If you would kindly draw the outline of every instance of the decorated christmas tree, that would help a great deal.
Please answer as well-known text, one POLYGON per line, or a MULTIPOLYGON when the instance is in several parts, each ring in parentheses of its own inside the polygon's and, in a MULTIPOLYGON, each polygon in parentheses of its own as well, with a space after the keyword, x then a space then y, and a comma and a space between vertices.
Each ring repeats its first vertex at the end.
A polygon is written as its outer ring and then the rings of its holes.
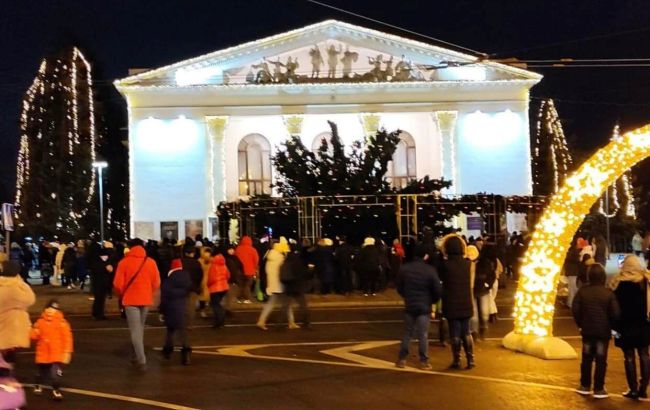
POLYGON ((552 99, 542 101, 538 112, 535 136, 533 142, 533 162, 532 166, 533 174, 533 191, 535 195, 549 195, 555 193, 562 185, 572 165, 572 158, 567 145, 562 125, 552 99))
POLYGON ((25 95, 20 120, 21 139, 17 164, 17 177, 16 198, 18 225, 24 232, 34 234, 68 233, 73 235, 85 233, 83 220, 96 210, 94 203, 96 181, 92 166, 94 160, 97 141, 91 66, 79 49, 75 47, 66 49, 57 54, 42 61, 37 75, 25 95))

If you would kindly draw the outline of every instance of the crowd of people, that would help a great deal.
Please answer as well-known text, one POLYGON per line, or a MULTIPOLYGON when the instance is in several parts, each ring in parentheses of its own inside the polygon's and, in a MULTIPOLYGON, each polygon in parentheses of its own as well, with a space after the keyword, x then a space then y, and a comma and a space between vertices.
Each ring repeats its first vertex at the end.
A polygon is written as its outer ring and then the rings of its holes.
MULTIPOLYGON (((146 371, 147 359, 144 347, 144 326, 150 308, 156 308, 167 329, 161 355, 169 360, 178 347, 182 365, 191 364, 191 346, 188 331, 197 317, 209 318, 216 330, 223 327, 234 304, 264 302, 257 324, 261 330, 267 330, 267 318, 277 306, 284 312, 288 329, 311 329, 310 313, 305 295, 309 292, 346 294, 358 290, 366 297, 371 297, 386 286, 394 286, 405 301, 404 332, 396 364, 399 368, 406 367, 411 337, 419 339, 419 369, 430 369, 428 354, 428 331, 432 317, 438 317, 440 343, 451 345, 451 369, 460 369, 463 352, 466 370, 475 367, 474 342, 484 337, 490 322, 497 319, 496 295, 506 274, 516 279, 520 256, 527 240, 527 236, 514 234, 502 243, 486 237, 467 238, 455 233, 439 239, 426 227, 419 240, 402 243, 397 239, 388 247, 378 238, 366 237, 359 248, 350 244, 343 238, 319 240, 315 245, 294 240, 244 237, 236 244, 213 243, 204 238, 188 238, 178 243, 167 239, 157 242, 134 239, 124 243, 85 241, 63 244, 43 241, 31 262, 41 268, 43 283, 66 286, 70 290, 84 286, 89 277, 93 297, 92 318, 106 320, 104 311, 107 298, 114 294, 127 321, 133 348, 132 364, 139 370, 146 371), (293 305, 298 305, 299 315, 294 316, 293 305)), ((577 237, 567 256, 564 273, 570 278, 568 301, 583 337, 580 393, 600 398, 607 396, 604 386, 608 344, 613 333, 617 347, 623 349, 629 390, 624 396, 634 399, 646 397, 650 373, 650 307, 650 275, 638 256, 630 255, 624 260, 619 273, 608 282, 604 267, 607 257, 607 246, 597 237, 589 241, 577 237), (637 379, 636 357, 640 362, 641 378, 637 379)), ((26 309, 36 300, 24 274, 24 260, 16 257, 18 246, 12 246, 8 255, 0 253, 0 367, 11 368, 17 349, 29 347, 33 340, 36 344, 39 377, 34 393, 41 394, 43 384, 52 385, 54 399, 61 399, 60 383, 61 367, 70 362, 73 349, 72 333, 57 300, 49 301, 37 322, 32 326, 26 309)))

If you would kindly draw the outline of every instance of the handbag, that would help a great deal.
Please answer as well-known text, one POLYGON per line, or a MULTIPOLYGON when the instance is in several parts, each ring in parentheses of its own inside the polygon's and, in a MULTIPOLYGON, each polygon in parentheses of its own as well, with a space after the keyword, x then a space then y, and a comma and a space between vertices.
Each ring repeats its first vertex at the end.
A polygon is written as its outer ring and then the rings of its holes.
POLYGON ((129 281, 125 287, 123 292, 121 292, 118 302, 120 311, 120 315, 123 319, 126 318, 126 315, 123 303, 122 301, 124 296, 137 277, 141 271, 148 257, 145 256, 140 266, 136 272, 129 281))
POLYGON ((20 383, 18 383, 16 379, 12 377, 0 377, 0 407, 10 409, 16 408, 15 409, 21 408, 26 405, 26 401, 24 389, 20 383))

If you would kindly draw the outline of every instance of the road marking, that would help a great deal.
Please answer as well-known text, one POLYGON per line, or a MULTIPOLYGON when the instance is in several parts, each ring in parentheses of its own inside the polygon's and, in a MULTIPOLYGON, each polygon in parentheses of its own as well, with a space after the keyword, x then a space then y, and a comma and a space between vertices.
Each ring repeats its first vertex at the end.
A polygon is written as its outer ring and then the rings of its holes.
MULTIPOLYGON (((87 396, 104 398, 140 404, 174 410, 199 410, 201 409, 152 400, 114 394, 74 388, 61 388, 62 391, 87 396)), ((20 383, 24 386, 29 387, 33 387, 33 384, 20 383)))
MULTIPOLYGON (((302 359, 298 358, 263 355, 256 355, 245 351, 245 346, 255 346, 254 348, 278 346, 292 344, 241 345, 240 348, 230 347, 213 351, 206 351, 195 348, 194 353, 207 355, 240 357, 254 359, 300 363, 322 364, 327 365, 385 370, 414 373, 453 378, 506 384, 525 387, 537 388, 574 393, 575 389, 570 387, 532 382, 522 381, 462 373, 451 371, 447 372, 439 371, 422 370, 410 367, 402 368, 395 367, 393 363, 379 359, 358 355, 351 352, 398 344, 398 341, 390 341, 378 341, 364 342, 343 348, 332 349, 320 352, 351 361, 349 362, 342 362, 313 359, 302 359)), ((612 397, 623 398, 623 395, 611 394, 612 397)), ((332 344, 344 342, 333 342, 332 344)))
MULTIPOLYGON (((368 324, 390 324, 403 323, 403 320, 399 319, 389 319, 387 320, 364 320, 342 321, 328 321, 312 322, 312 325, 326 326, 337 325, 368 324)), ((75 332, 86 332, 105 331, 128 330, 128 327, 100 327, 96 328, 78 328, 72 330, 75 332)), ((227 324, 223 327, 230 328, 240 328, 257 327, 257 325, 252 323, 241 323, 237 324, 227 324)), ((155 330, 166 329, 166 326, 146 326, 144 330, 155 330)), ((199 325, 193 326, 190 328, 198 329, 211 328, 213 325, 199 325)), ((573 317, 567 316, 553 318, 556 320, 573 320, 573 317)), ((287 325, 286 323, 277 323, 275 324, 270 324, 267 326, 278 327, 283 327, 287 325)), ((514 321, 514 318, 504 317, 506 318, 499 318, 498 321, 514 321)), ((433 323, 439 323, 438 319, 430 321, 433 323)))

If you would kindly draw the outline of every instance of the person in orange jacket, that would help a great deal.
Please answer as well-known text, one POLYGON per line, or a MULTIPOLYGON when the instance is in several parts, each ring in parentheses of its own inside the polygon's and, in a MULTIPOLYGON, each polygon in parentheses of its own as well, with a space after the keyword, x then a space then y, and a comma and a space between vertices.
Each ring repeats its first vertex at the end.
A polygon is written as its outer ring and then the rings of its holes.
POLYGON ((243 303, 251 303, 251 289, 254 278, 258 275, 259 259, 259 255, 257 251, 253 246, 252 239, 248 236, 244 236, 235 250, 235 256, 241 261, 243 268, 243 275, 241 275, 239 286, 241 294, 239 296, 243 303))
POLYGON ((60 390, 60 379, 62 375, 61 364, 69 364, 73 351, 73 338, 70 326, 60 309, 59 304, 57 300, 51 300, 46 306, 41 316, 36 322, 33 327, 30 334, 31 339, 36 341, 36 351, 35 360, 39 370, 39 374, 37 383, 34 387, 34 393, 38 395, 42 394, 42 385, 49 383, 53 388, 52 395, 55 400, 62 400, 63 396, 60 390))
POLYGON ((126 316, 135 355, 131 362, 141 371, 145 371, 146 367, 146 357, 144 349, 144 327, 148 312, 154 301, 154 293, 160 288, 160 275, 155 261, 151 258, 147 257, 142 240, 136 238, 129 242, 129 251, 118 264, 113 284, 114 289, 120 296, 126 316))
POLYGON ((214 314, 214 321, 213 328, 219 328, 223 327, 225 320, 225 310, 221 303, 228 291, 229 287, 230 272, 226 266, 226 262, 224 256, 220 254, 215 254, 210 265, 207 284, 210 295, 210 301, 214 314))

